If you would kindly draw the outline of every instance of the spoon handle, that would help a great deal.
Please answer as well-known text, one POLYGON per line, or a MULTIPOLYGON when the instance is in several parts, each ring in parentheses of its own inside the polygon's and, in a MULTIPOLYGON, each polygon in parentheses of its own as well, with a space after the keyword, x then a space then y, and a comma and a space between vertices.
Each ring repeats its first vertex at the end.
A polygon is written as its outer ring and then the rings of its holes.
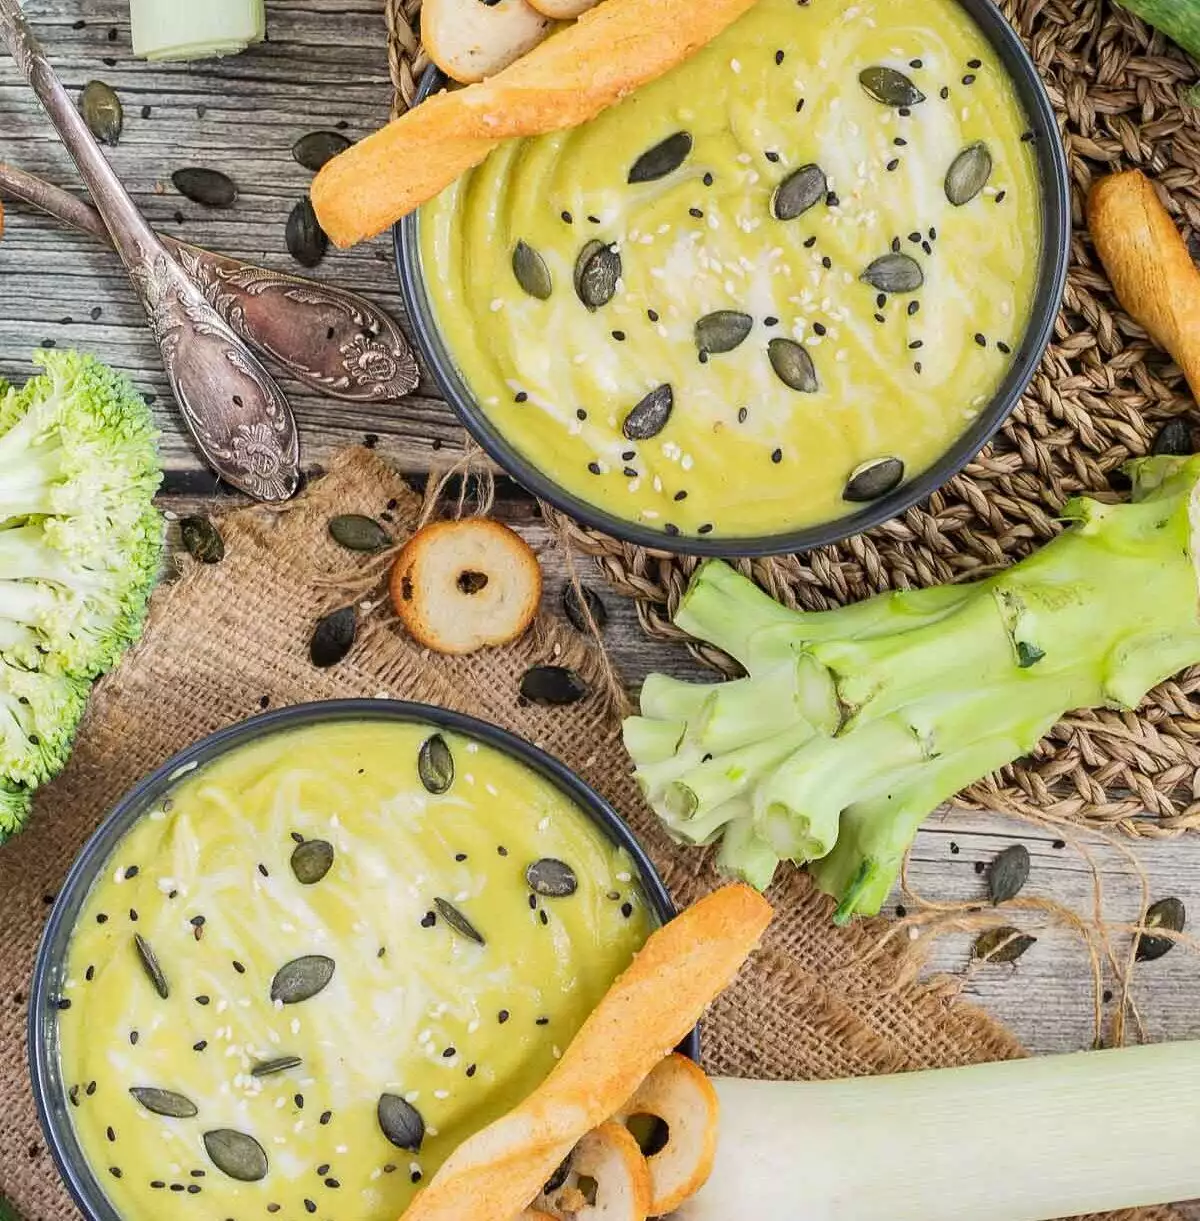
POLYGON ((19 0, 0 0, 0 30, 17 63, 76 163, 144 307, 162 356, 167 376, 186 423, 207 461, 224 480, 262 501, 283 501, 293 495, 299 484, 298 438, 292 409, 261 363, 223 320, 154 234, 117 178, 52 69, 20 9, 19 0))
MULTIPOLYGON (((388 314, 357 294, 298 276, 272 271, 160 235, 160 239, 230 326, 240 336, 298 380, 317 392, 345 401, 365 403, 395 403, 411 392, 420 381, 417 364, 404 334, 388 314)), ((22 200, 66 224, 112 245, 112 238, 98 213, 80 197, 14 167, 0 163, 0 194, 22 200)))

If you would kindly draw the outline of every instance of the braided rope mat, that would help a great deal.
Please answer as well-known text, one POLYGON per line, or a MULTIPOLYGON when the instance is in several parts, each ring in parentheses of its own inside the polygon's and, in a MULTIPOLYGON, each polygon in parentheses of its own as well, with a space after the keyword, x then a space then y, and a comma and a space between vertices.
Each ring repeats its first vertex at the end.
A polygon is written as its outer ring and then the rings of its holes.
MULTIPOLYGON (((1110 0, 1002 0, 1001 6, 1031 48, 1058 115, 1071 167, 1074 223, 1071 272, 1054 339, 1028 394, 993 445, 929 501, 869 533, 809 554, 742 563, 741 568, 787 605, 822 610, 886 590, 974 577, 1019 559, 1057 533, 1056 514, 1069 497, 1083 492, 1114 500, 1114 474, 1125 460, 1145 453, 1163 421, 1194 409, 1178 370, 1121 311, 1082 226, 1083 200, 1095 176, 1138 166, 1154 179, 1193 249, 1200 254, 1200 111, 1182 101, 1183 90, 1196 79, 1196 68, 1180 50, 1110 0)), ((1083 820, 1113 825, 1131 835, 1172 836, 1200 826, 1200 667, 1156 689, 1137 713, 1080 712, 1064 720, 1033 754, 964 792, 962 802, 1038 818, 1083 820)), ((653 637, 687 640, 669 621, 697 561, 629 545, 583 527, 546 506, 547 513, 574 546, 596 557, 611 584, 637 601, 641 623, 653 637)), ((413 29, 421 0, 386 0, 397 110, 409 104, 426 61, 413 29)), ((691 641, 695 655, 719 670, 729 668, 729 659, 691 641)))

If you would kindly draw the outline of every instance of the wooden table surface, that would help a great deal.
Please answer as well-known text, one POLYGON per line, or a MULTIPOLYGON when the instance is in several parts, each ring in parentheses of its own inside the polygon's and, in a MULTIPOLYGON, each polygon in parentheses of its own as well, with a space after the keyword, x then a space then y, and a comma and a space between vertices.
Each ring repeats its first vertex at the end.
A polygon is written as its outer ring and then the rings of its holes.
MULTIPOLYGON (((124 134, 109 158, 153 225, 189 241, 273 268, 296 271, 284 245, 284 222, 311 178, 290 156, 294 139, 312 130, 335 128, 356 140, 387 120, 390 97, 382 6, 377 0, 277 0, 269 4, 269 42, 239 57, 193 65, 148 66, 131 59, 127 0, 28 0, 26 10, 71 91, 96 77, 116 88, 125 106, 124 134), (180 197, 170 184, 172 171, 192 164, 220 169, 236 180, 241 196, 230 210, 209 211, 180 197)), ((156 350, 118 260, 92 239, 64 232, 55 223, 13 205, 0 251, 0 376, 19 381, 30 372, 29 352, 43 342, 93 351, 128 374, 153 401, 163 433, 164 507, 175 514, 235 502, 199 462, 175 411, 156 350)), ((910 882, 929 899, 968 899, 984 893, 978 867, 1016 837, 1028 844, 1035 864, 1027 894, 1049 896, 1090 914, 1093 878, 1080 854, 1053 846, 1053 837, 1001 818, 948 812, 935 818, 919 837, 909 872, 910 882)), ((1010 1025, 1037 1052, 1086 1048, 1092 1040, 1092 996, 1086 955, 1077 937, 1050 928, 1016 967, 992 966, 969 973, 963 989, 1010 1025)), ((461 446, 463 434, 427 376, 416 393, 400 406, 357 407, 321 398, 283 381, 298 418, 306 468, 324 464, 340 447, 368 440, 401 469, 417 477, 461 446)), ((0 158, 74 190, 77 180, 72 165, 8 58, 0 58, 0 158)), ((1136 972, 1134 992, 1150 1038, 1200 1037, 1200 978, 1194 956, 1179 950, 1136 972)), ((608 643, 619 670, 635 685, 651 667, 696 676, 684 650, 649 641, 640 631, 631 605, 609 591, 608 643)), ((385 237, 349 252, 331 252, 313 274, 363 292, 403 318, 390 241, 385 237)), ((1176 894, 1200 914, 1200 838, 1139 844, 1154 897, 1176 894)), ((553 595, 561 588, 563 565, 529 498, 510 482, 501 481, 498 514, 528 535, 541 552, 553 595)), ((1128 921, 1137 914, 1139 893, 1133 869, 1119 854, 1102 850, 1109 918, 1128 921)), ((932 956, 933 967, 963 970, 969 942, 962 936, 945 939, 932 956)))

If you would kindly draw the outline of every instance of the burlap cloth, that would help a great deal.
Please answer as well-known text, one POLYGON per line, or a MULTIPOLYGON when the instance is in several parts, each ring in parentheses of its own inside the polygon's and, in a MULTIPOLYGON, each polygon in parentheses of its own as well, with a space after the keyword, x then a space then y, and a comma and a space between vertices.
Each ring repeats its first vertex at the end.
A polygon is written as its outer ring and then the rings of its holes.
MULTIPOLYGON (((619 743, 619 719, 593 646, 564 622, 544 615, 526 638, 510 647, 456 660, 425 654, 379 614, 346 661, 331 670, 316 670, 307 657, 314 621, 337 602, 316 578, 346 569, 348 554, 329 541, 326 524, 336 512, 390 513, 400 539, 420 511, 421 499, 374 455, 350 450, 286 512, 245 508, 221 523, 228 556, 216 566, 187 563, 180 581, 158 591, 145 640, 98 689, 67 773, 39 797, 34 825, 0 850, 0 1193, 9 1197, 27 1221, 59 1221, 76 1215, 57 1179, 37 1126, 26 1066, 25 1027, 29 973, 49 903, 81 845, 113 802, 140 777, 186 744, 264 708, 326 698, 382 695, 435 702, 477 715, 521 734, 570 764, 624 813, 655 861, 678 903, 687 903, 715 884, 700 853, 672 846, 641 801, 619 743), (572 665, 594 684, 595 695, 565 710, 520 705, 517 685, 528 666, 550 661, 572 665)), ((878 941, 874 923, 835 931, 829 901, 813 892, 803 875, 792 872, 771 893, 779 913, 761 952, 713 1010, 704 1030, 705 1064, 718 1073, 781 1078, 859 1075, 1019 1056, 1022 1050, 1010 1034, 977 1009, 953 1001, 954 987, 944 982, 917 984, 900 971, 899 950, 863 960, 878 941)), ((1169 1221, 1173 1212, 1155 1209, 1145 1221, 1169 1221)))
MULTIPOLYGON (((1196 67, 1178 48, 1110 0, 998 0, 1033 55, 1057 113, 1069 159, 1075 227, 1069 283, 1052 345, 1029 392, 995 444, 930 500, 872 532, 803 556, 765 560, 741 566, 780 601, 818 610, 891 588, 921 586, 978 575, 1019 558, 1054 535, 1062 503, 1080 492, 1112 497, 1114 472, 1132 456, 1144 454, 1164 420, 1195 410, 1180 375, 1118 306, 1082 223, 1084 196, 1096 176, 1136 166, 1152 177, 1196 254, 1200 252, 1200 110, 1184 102, 1183 90, 1197 79, 1196 67)), ((970 788, 960 804, 1116 826, 1130 835, 1175 835, 1200 826, 1200 672, 1197 668, 1156 689, 1136 715, 1102 710, 1074 714, 1052 733, 1033 756, 970 788)), ((643 626, 652 636, 680 639, 669 620, 696 561, 628 545, 551 513, 576 546, 597 556, 609 581, 638 602, 643 626)), ((386 0, 398 110, 413 98, 414 82, 427 62, 412 28, 421 0, 386 0)), ((696 648, 697 656, 719 668, 729 663, 710 649, 696 648)))

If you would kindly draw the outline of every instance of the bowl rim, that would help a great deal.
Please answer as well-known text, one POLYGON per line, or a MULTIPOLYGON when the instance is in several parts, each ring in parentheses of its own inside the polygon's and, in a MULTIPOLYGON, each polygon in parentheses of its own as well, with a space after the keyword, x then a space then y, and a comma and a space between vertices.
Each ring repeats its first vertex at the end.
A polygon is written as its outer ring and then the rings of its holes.
MULTIPOLYGON (((1041 248, 1031 313, 1011 365, 992 399, 938 461, 887 495, 833 521, 759 536, 711 536, 673 535, 615 515, 563 487, 522 455, 478 404, 442 338, 425 285, 421 262, 417 212, 409 213, 393 227, 393 244, 403 299, 418 348, 447 402, 476 443, 521 485, 583 525, 660 554, 757 557, 802 552, 836 543, 878 526, 922 502, 964 470, 1001 429, 1032 382, 1051 339, 1065 289, 1071 248, 1070 175, 1050 96, 1027 47, 992 0, 956 0, 985 35, 1008 73, 1034 136, 1039 181, 1042 189, 1041 248)), ((433 65, 422 75, 414 106, 442 87, 447 78, 433 65)))
MULTIPOLYGON (((58 1172, 76 1205, 88 1221, 122 1221, 82 1149, 72 1124, 58 1064, 57 1010, 53 1002, 65 965, 65 953, 84 901, 121 839, 181 777, 262 736, 315 724, 370 720, 427 725, 477 740, 526 765, 572 800, 613 843, 628 852, 650 908, 662 924, 671 919, 677 911, 653 862, 613 805, 559 759, 517 734, 470 715, 424 703, 390 699, 352 698, 304 703, 273 710, 229 725, 184 748, 136 783, 111 807, 78 853, 58 893, 39 942, 29 994, 27 1020, 28 1063, 38 1119, 58 1172)), ((679 1049, 698 1062, 700 1046, 697 1028, 679 1049)))

